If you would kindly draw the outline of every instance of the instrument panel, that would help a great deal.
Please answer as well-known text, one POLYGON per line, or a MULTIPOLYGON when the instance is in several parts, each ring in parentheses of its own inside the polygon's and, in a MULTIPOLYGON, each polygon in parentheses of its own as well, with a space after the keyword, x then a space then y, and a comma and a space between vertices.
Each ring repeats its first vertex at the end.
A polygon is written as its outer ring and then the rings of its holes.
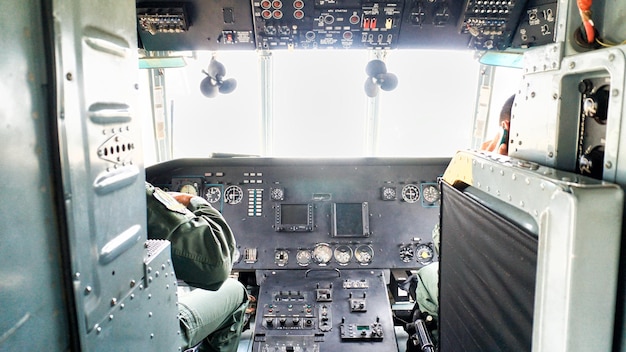
POLYGON ((438 220, 440 197, 438 181, 448 163, 449 159, 411 159, 389 158, 337 159, 216 158, 212 159, 181 159, 147 167, 147 181, 166 190, 189 193, 203 197, 224 215, 236 238, 239 257, 233 268, 239 270, 276 269, 304 269, 417 268, 437 260, 431 232, 438 220))
POLYGON ((386 0, 382 1, 344 0, 256 0, 246 1, 224 0, 210 1, 190 0, 179 2, 164 0, 137 0, 137 18, 140 47, 152 51, 226 50, 358 49, 475 49, 480 50, 503 49, 510 46, 521 47, 545 44, 553 41, 554 24, 557 2, 553 0, 386 0), (541 2, 543 18, 536 17, 538 3, 541 2))

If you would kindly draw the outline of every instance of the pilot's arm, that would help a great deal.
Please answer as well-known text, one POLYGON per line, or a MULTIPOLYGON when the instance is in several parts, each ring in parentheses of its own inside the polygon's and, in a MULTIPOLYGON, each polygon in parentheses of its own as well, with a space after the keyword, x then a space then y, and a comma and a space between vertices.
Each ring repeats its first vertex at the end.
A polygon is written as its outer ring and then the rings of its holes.
POLYGON ((171 241, 173 264, 177 278, 183 280, 192 286, 216 291, 231 273, 233 257, 235 251, 235 240, 230 228, 220 213, 201 197, 189 197, 187 206, 183 205, 172 196, 158 188, 146 183, 148 238, 153 239, 165 239, 171 241))

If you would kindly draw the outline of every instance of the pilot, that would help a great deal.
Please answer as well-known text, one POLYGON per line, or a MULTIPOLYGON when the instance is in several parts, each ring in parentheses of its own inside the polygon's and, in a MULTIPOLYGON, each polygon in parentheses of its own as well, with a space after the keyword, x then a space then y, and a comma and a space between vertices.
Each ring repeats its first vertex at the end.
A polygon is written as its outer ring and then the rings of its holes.
POLYGON ((511 112, 514 101, 515 95, 512 95, 506 100, 501 109, 499 120, 499 124, 500 130, 492 139, 485 142, 481 145, 481 150, 493 152, 504 155, 508 155, 508 148, 510 124, 511 116, 511 112))
POLYGON ((168 193, 146 182, 148 238, 153 239, 165 239, 171 242, 172 261, 177 278, 186 282, 193 289, 187 293, 179 294, 178 303, 182 350, 231 352, 236 351, 244 324, 245 311, 248 305, 248 294, 246 289, 239 281, 228 277, 231 271, 235 250, 235 240, 230 228, 220 213, 201 197, 178 193, 168 193))

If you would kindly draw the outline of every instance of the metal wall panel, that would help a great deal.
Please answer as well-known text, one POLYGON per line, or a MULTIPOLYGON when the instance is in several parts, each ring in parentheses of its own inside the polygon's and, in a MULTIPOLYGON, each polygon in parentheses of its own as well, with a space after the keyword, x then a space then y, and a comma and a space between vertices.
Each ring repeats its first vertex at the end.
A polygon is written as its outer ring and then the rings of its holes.
POLYGON ((64 196, 71 256, 72 274, 78 322, 77 330, 83 350, 96 351, 127 350, 177 350, 179 341, 174 276, 167 259, 158 259, 157 268, 168 274, 160 276, 161 285, 151 285, 154 278, 146 247, 146 212, 140 126, 135 110, 138 86, 138 67, 134 1, 115 2, 90 0, 86 1, 53 1, 53 8, 56 69, 59 136, 64 196))
POLYGON ((59 232, 55 202, 54 181, 50 174, 52 169, 50 145, 50 136, 46 98, 47 71, 44 62, 45 55, 40 2, 31 0, 19 1, 5 1, 0 4, 0 40, 3 44, 3 49, 0 53, 0 94, 4 98, 0 106, 0 167, 2 178, 0 185, 0 351, 11 351, 28 349, 39 351, 56 351, 69 350, 68 318, 62 280, 59 232))

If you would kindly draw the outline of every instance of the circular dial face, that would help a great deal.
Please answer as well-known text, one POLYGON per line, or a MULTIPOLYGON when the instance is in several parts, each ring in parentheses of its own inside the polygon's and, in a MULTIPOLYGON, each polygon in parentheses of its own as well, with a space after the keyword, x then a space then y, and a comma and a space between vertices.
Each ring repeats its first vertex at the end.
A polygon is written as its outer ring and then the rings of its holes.
POLYGON ((289 256, 287 251, 285 250, 276 250, 275 253, 275 263, 279 266, 283 266, 287 264, 288 262, 288 258, 289 256))
POLYGON ((270 192, 271 199, 274 200, 283 200, 284 198, 284 190, 281 188, 272 188, 270 192))
POLYGON ((225 202, 232 205, 237 204, 241 202, 243 198, 243 193, 242 189, 238 186, 234 185, 230 185, 232 186, 227 187, 224 192, 224 198, 225 202))
POLYGON ((312 255, 311 251, 302 249, 298 251, 296 255, 296 260, 299 266, 307 266, 310 264, 312 255))
POLYGON ((347 265, 350 261, 352 257, 352 249, 346 245, 339 245, 334 251, 334 257, 337 262, 341 265, 347 265))
POLYGON ((417 261, 422 264, 426 264, 431 263, 434 257, 434 252, 431 246, 427 244, 422 244, 418 246, 417 245, 416 253, 417 261))
POLYGON ((179 191, 180 193, 184 193, 196 196, 198 195, 198 192, 197 187, 191 184, 184 184, 180 187, 179 191))
POLYGON ((407 202, 410 203, 414 203, 418 201, 420 196, 420 192, 418 186, 413 184, 408 184, 403 187, 402 192, 402 199, 407 202))
POLYGON ((428 203, 433 203, 437 202, 440 198, 440 192, 438 188, 434 185, 425 185, 422 191, 424 201, 428 203))
POLYGON ((328 244, 324 243, 321 243, 316 245, 313 251, 313 261, 320 265, 326 265, 332 259, 333 253, 333 252, 331 248, 328 244))
POLYGON ((395 188, 393 187, 383 187, 382 190, 382 199, 385 200, 395 200, 397 196, 397 193, 395 188))
POLYGON ((210 186, 205 192, 205 197, 209 203, 216 203, 220 200, 221 196, 221 192, 222 193, 220 188, 216 186, 210 186))
POLYGON ((359 264, 363 265, 367 265, 370 264, 373 258, 374 252, 371 246, 367 245, 362 245, 358 247, 357 247, 355 251, 355 258, 359 264))
POLYGON ((399 252, 401 261, 407 263, 412 261, 414 257, 414 251, 411 245, 407 245, 401 247, 399 252))

